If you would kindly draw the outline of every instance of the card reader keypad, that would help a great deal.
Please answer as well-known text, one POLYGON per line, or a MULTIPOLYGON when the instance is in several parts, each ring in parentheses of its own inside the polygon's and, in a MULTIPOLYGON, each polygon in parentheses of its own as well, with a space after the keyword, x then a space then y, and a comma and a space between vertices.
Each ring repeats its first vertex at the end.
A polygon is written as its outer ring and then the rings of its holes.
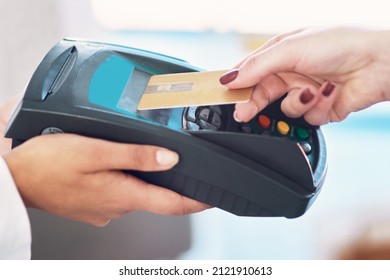
POLYGON ((191 130, 203 130, 201 129, 210 130, 221 130, 222 124, 222 114, 221 110, 219 106, 201 106, 199 107, 190 107, 186 109, 185 115, 186 125, 186 129, 191 130))
POLYGON ((312 129, 299 126, 290 123, 286 121, 276 119, 260 112, 256 117, 251 120, 250 122, 241 124, 240 127, 241 132, 251 134, 255 134, 267 136, 277 137, 282 139, 289 140, 297 142, 305 153, 309 160, 313 165, 314 161, 314 155, 313 151, 314 147, 313 133, 312 129))
POLYGON ((266 113, 261 112, 249 122, 240 124, 233 122, 237 125, 232 127, 231 124, 228 129, 223 119, 224 115, 220 106, 201 106, 197 107, 188 107, 184 112, 185 128, 188 130, 212 130, 216 131, 220 130, 239 131, 243 133, 274 137, 297 142, 305 153, 311 163, 314 161, 313 154, 313 149, 314 145, 313 140, 313 133, 311 129, 292 124, 287 120, 281 120, 266 113))

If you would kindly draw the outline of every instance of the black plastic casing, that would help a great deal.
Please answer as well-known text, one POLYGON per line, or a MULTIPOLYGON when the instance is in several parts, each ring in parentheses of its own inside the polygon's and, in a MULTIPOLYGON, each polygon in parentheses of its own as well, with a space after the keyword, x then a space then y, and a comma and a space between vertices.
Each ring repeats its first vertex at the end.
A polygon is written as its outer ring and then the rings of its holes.
MULTIPOLYGON (((43 131, 72 133, 120 142, 154 145, 165 147, 179 153, 181 162, 171 170, 162 172, 143 172, 127 171, 148 182, 168 188, 181 194, 240 216, 283 216, 289 218, 295 218, 305 213, 316 198, 324 181, 327 169, 326 148, 325 141, 320 128, 307 125, 312 129, 316 155, 315 163, 311 165, 298 143, 281 139, 237 132, 221 131, 198 131, 174 130, 167 127, 133 118, 95 106, 79 106, 77 100, 86 98, 78 96, 78 89, 74 83, 81 67, 91 56, 99 52, 108 51, 118 54, 128 59, 155 69, 163 73, 191 72, 200 70, 184 61, 146 51, 108 44, 71 40, 63 40, 48 53, 35 72, 28 86, 23 99, 15 111, 9 124, 5 136, 12 139, 14 147, 33 137, 40 135, 43 131)), ((279 106, 271 105, 267 110, 280 114, 279 106)))

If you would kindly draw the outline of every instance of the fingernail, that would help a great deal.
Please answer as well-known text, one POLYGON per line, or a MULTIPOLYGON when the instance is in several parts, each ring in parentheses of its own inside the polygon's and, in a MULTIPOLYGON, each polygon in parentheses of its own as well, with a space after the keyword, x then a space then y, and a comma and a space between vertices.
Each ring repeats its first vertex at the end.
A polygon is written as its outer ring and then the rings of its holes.
POLYGON ((239 123, 243 122, 238 118, 237 113, 237 111, 234 111, 233 116, 234 120, 239 123))
POLYGON ((325 86, 323 90, 322 91, 323 96, 327 97, 330 96, 333 91, 335 87, 335 85, 329 81, 327 81, 325 86))
POLYGON ((309 90, 308 88, 304 90, 300 96, 300 101, 302 104, 306 104, 310 102, 313 98, 315 96, 311 93, 310 88, 309 90))
POLYGON ((177 153, 167 150, 157 150, 156 155, 156 160, 158 164, 168 166, 172 166, 176 165, 179 161, 179 157, 177 153))
POLYGON ((234 69, 226 73, 220 77, 219 82, 223 85, 225 85, 233 81, 237 78, 239 71, 238 69, 234 69))

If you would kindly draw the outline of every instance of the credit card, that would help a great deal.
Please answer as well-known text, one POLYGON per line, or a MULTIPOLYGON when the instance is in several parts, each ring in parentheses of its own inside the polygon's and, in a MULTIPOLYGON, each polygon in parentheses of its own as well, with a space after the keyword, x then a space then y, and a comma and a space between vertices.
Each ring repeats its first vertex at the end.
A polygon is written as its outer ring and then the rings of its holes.
POLYGON ((229 70, 220 70, 218 71, 194 72, 173 74, 153 75, 150 79, 143 95, 138 105, 138 110, 144 110, 170 108, 206 105, 216 105, 238 103, 249 101, 252 92, 252 88, 236 89, 231 89, 219 83, 219 78, 229 70))

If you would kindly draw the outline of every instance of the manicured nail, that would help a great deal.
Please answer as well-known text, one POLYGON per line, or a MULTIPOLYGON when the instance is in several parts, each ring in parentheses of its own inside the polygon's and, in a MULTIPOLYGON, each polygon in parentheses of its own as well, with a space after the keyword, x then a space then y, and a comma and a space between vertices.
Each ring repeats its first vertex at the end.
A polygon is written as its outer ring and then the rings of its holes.
POLYGON ((237 111, 234 111, 233 116, 234 120, 239 123, 243 122, 238 118, 237 113, 237 111))
POLYGON ((220 77, 219 82, 223 85, 225 85, 233 81, 237 78, 239 71, 238 69, 234 69, 226 73, 220 77))
POLYGON ((169 166, 173 166, 177 164, 179 160, 179 157, 177 153, 167 150, 161 149, 163 150, 157 150, 156 155, 156 160, 160 165, 169 166))
POLYGON ((327 81, 325 86, 322 91, 323 96, 327 97, 330 96, 333 91, 335 87, 335 85, 329 81, 327 81))
POLYGON ((315 96, 311 93, 310 89, 306 88, 302 93, 300 96, 300 101, 302 104, 306 104, 310 102, 314 97, 315 96))

